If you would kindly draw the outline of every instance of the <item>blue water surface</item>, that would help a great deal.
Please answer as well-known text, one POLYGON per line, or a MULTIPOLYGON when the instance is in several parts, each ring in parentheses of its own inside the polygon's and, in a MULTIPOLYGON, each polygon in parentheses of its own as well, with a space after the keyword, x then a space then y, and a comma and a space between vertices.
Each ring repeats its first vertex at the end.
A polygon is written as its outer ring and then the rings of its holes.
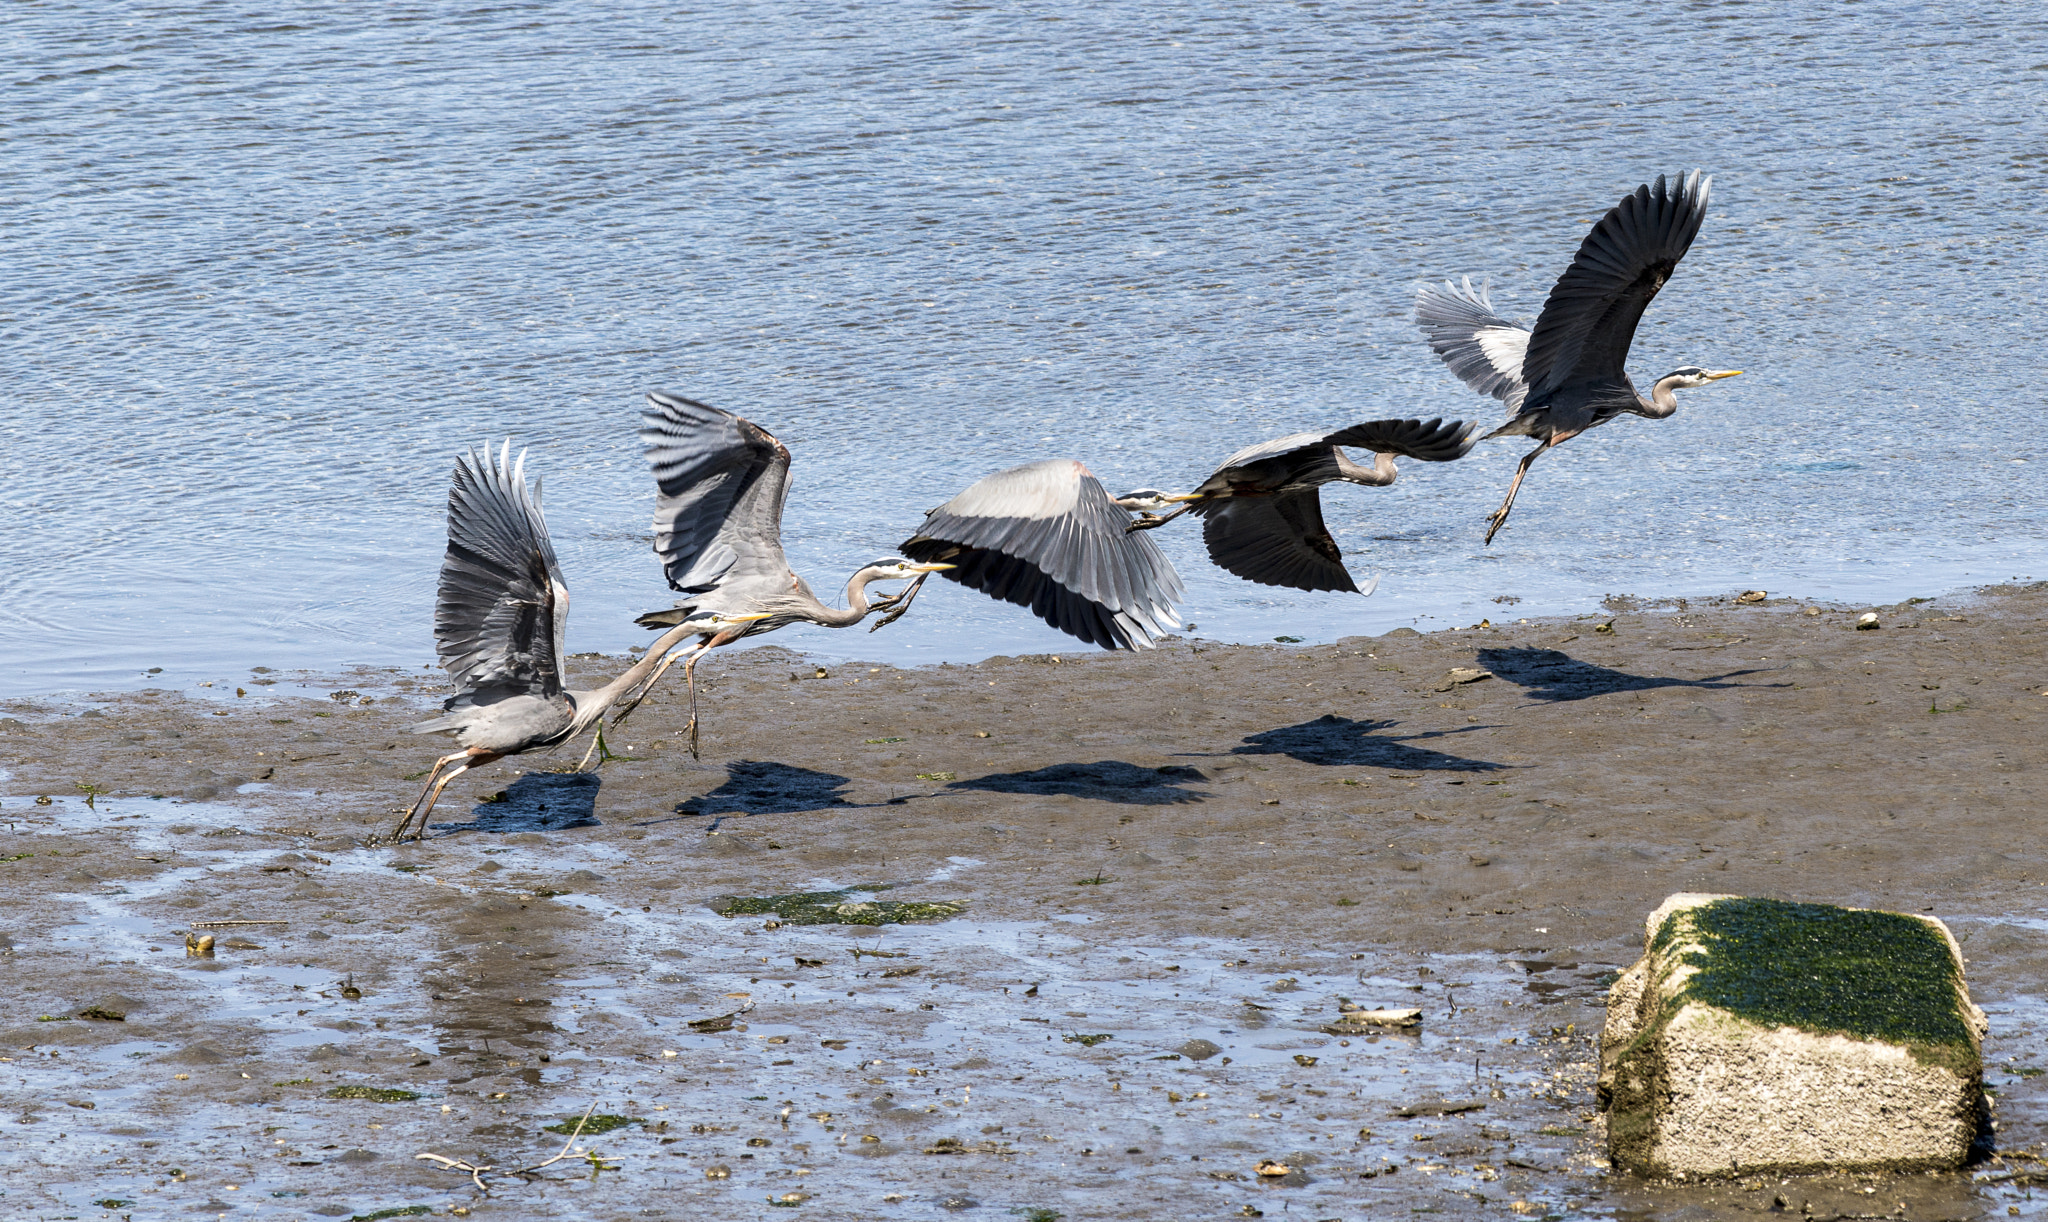
MULTIPOLYGON (((460 448, 509 435, 531 449, 575 603, 570 648, 614 651, 646 639, 629 617, 669 600, 648 548, 651 489, 633 434, 642 390, 662 386, 743 412, 778 434, 796 454, 786 536, 793 562, 823 591, 912 532, 923 512, 983 473, 1043 456, 1080 457, 1112 487, 1192 487, 1224 453, 1272 434, 1384 416, 1497 415, 1438 366, 1410 319, 1420 282, 1466 272, 1491 277, 1497 305, 1526 321, 1592 220, 1639 181, 1698 165, 1715 175, 1711 217, 1636 339, 1637 382, 1689 362, 1750 372, 1685 398, 1671 421, 1623 420, 1542 460, 1495 545, 1480 541, 1523 443, 1494 441, 1457 465, 1408 464, 1395 488, 1329 490, 1326 513, 1356 572, 1384 577, 1372 599, 1252 587, 1208 566, 1194 528, 1157 534, 1187 579, 1199 634, 1232 640, 1332 637, 1591 608, 1605 594, 1706 595, 1746 588, 1873 603, 2047 573, 2038 321, 2048 212, 2048 29, 2030 7, 1947 3, 1077 4, 734 4, 332 5, 13 3, 0 27, 0 523, 0 693, 231 677, 247 667, 426 663, 448 472, 460 448)), ((821 653, 911 663, 1075 647, 1019 610, 935 581, 914 615, 879 635, 795 628, 770 639, 821 653)))

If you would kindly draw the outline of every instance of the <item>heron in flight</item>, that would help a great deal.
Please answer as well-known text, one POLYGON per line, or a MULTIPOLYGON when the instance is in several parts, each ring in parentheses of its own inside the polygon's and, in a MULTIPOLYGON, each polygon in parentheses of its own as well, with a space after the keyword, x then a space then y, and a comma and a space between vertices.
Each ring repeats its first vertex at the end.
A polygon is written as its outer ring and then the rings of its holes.
MULTIPOLYGON (((906 556, 947 565, 941 575, 995 598, 1025 607, 1054 628, 1108 650, 1146 648, 1181 624, 1174 605, 1187 596, 1176 571, 1147 536, 1129 534, 1130 514, 1082 463, 1067 458, 1029 463, 985 477, 928 514, 915 535, 900 546, 906 556)), ((890 620, 906 610, 918 587, 915 583, 889 613, 890 620)))
MULTIPOLYGON (((848 582, 846 610, 824 607, 789 567, 780 543, 780 523, 788 485, 790 454, 771 434, 737 415, 658 391, 650 395, 642 436, 660 488, 655 542, 672 586, 686 595, 673 609, 639 617, 644 626, 659 627, 710 609, 728 615, 766 612, 760 620, 707 633, 694 649, 672 655, 626 703, 614 724, 625 717, 674 661, 684 659, 686 679, 709 649, 795 621, 849 627, 877 608, 888 611, 870 630, 900 619, 932 572, 1029 609, 1053 626, 1104 648, 1141 648, 1180 623, 1173 604, 1186 596, 1177 574, 1149 538, 1126 535, 1130 514, 1115 503, 1085 466, 1069 459, 1036 462, 987 476, 927 515, 918 533, 901 546, 902 556, 883 558, 857 571, 848 582), (870 581, 915 578, 901 594, 868 600, 864 591, 870 581)), ((691 750, 697 749, 694 681, 691 750)))
POLYGON ((1641 315, 1691 246, 1705 216, 1711 180, 1694 171, 1669 188, 1663 175, 1624 198, 1595 225, 1552 290, 1532 330, 1521 329, 1495 313, 1487 293, 1465 282, 1423 289, 1417 297, 1417 319, 1437 354, 1468 387, 1506 403, 1512 419, 1485 436, 1529 436, 1540 443, 1521 460, 1502 506, 1488 518, 1487 544, 1506 522, 1524 476, 1540 454, 1625 412, 1660 420, 1676 412, 1675 390, 1702 387, 1743 372, 1685 365, 1657 379, 1647 400, 1636 389, 1624 368, 1641 315))
POLYGON ((770 433, 742 417, 680 396, 650 392, 640 435, 658 487, 654 546, 671 587, 683 595, 672 608, 641 615, 635 622, 652 629, 671 625, 699 636, 699 644, 664 660, 614 718, 615 727, 626 719, 675 660, 682 659, 692 707, 687 729, 693 758, 699 752, 699 724, 694 676, 695 664, 714 648, 801 621, 831 628, 850 627, 893 600, 868 600, 866 587, 877 581, 916 579, 951 566, 886 556, 860 568, 847 580, 845 609, 825 605, 788 563, 780 538, 781 520, 789 489, 790 452, 770 433))
POLYGON ((443 789, 460 774, 509 756, 566 742, 599 720, 607 709, 646 676, 675 644, 692 633, 729 631, 761 617, 711 612, 678 625, 655 642, 645 657, 605 686, 589 691, 567 689, 562 668, 563 642, 570 600, 541 510, 539 479, 528 492, 523 453, 513 459, 509 440, 495 457, 486 449, 458 458, 449 495, 447 549, 441 569, 435 615, 436 654, 460 690, 444 704, 444 715, 410 726, 411 732, 452 734, 463 749, 437 759, 419 798, 390 837, 398 841, 417 820, 416 840, 425 836, 428 817, 443 789))
POLYGON ((1379 487, 1394 484, 1398 473, 1393 460, 1398 455, 1438 463, 1462 458, 1475 443, 1477 427, 1461 421, 1374 420, 1331 432, 1295 434, 1254 445, 1231 455, 1191 494, 1169 495, 1148 488, 1123 495, 1116 504, 1141 513, 1126 530, 1152 530, 1187 512, 1204 518, 1203 539, 1214 564, 1251 582, 1314 591, 1347 591, 1369 595, 1378 586, 1376 578, 1361 590, 1343 563, 1342 553, 1323 522, 1319 489, 1332 481, 1379 487), (1345 446, 1374 452, 1374 466, 1363 467, 1342 453, 1345 446))

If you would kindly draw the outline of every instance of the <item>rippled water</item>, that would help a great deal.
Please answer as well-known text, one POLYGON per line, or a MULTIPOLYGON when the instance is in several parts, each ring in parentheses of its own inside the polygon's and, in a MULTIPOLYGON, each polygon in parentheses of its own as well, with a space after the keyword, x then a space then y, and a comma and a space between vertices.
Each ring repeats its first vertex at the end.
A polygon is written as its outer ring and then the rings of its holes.
MULTIPOLYGON (((1521 446, 1498 441, 1451 467, 1410 464, 1393 490, 1335 490, 1327 513, 1357 572, 1385 576, 1373 599, 1250 587, 1207 566, 1195 530, 1162 532, 1204 636, 1321 638, 1498 615, 1584 609, 1605 593, 1706 594, 1747 587, 1874 601, 2046 573, 2037 387, 2048 32, 2026 6, 1504 5, 845 5, 792 11, 716 3, 707 6, 269 7, 14 4, 1 31, 0 219, 8 272, 1 281, 0 690, 37 691, 280 665, 426 661, 447 474, 460 447, 509 433, 534 449, 576 605, 571 648, 614 650, 643 639, 627 615, 668 601, 647 547, 650 489, 633 436, 640 391, 660 385, 742 411, 779 434, 797 455, 787 534, 794 562, 822 589, 908 535, 923 511, 984 472, 1051 454, 1083 458, 1112 486, 1192 486, 1223 453, 1272 434, 1384 415, 1494 415, 1435 363, 1408 316, 1421 280, 1484 272, 1510 315, 1529 318, 1592 218, 1640 180, 1697 164, 1716 175, 1711 218, 1637 338, 1638 381, 1690 361, 1751 372, 1690 396, 1670 422, 1622 421, 1542 462, 1494 548, 1479 541, 1521 446)), ((906 662, 1070 646, 1016 609, 945 586, 884 635, 792 629, 782 644, 906 662)))

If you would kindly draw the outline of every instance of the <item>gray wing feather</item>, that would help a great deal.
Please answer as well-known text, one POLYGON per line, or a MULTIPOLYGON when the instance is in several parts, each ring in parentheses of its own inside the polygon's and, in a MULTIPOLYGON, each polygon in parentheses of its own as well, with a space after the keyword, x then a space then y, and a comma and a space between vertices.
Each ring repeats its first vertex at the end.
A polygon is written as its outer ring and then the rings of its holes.
POLYGON ((1522 371, 1531 333, 1496 314, 1485 289, 1475 289, 1467 276, 1461 285, 1448 282, 1440 289, 1430 285, 1418 293, 1415 317, 1429 339, 1430 346, 1456 376, 1477 392, 1500 400, 1513 412, 1518 412, 1528 389, 1522 371))
POLYGON ((650 391, 640 434, 658 489, 654 528, 656 549, 671 587, 683 593, 698 596, 722 587, 784 590, 792 576, 780 539, 780 523, 789 488, 789 452, 773 436, 743 417, 679 396, 650 391))
POLYGON ((1597 223, 1551 291, 1529 341, 1521 376, 1539 403, 1567 384, 1626 382, 1626 358, 1640 317, 1694 241, 1705 214, 1712 182, 1695 170, 1670 189, 1662 176, 1623 199, 1597 223))
POLYGON ((1231 455, 1220 464, 1214 474, 1221 474, 1233 468, 1246 466, 1261 460, 1288 455, 1300 450, 1320 448, 1327 445, 1329 434, 1304 432, 1285 436, 1249 446, 1231 455))
POLYGON ((1456 420, 1435 420, 1399 419, 1367 421, 1327 435, 1324 439, 1327 444, 1401 455, 1418 460, 1437 462, 1454 461, 1468 454, 1479 438, 1479 426, 1456 420))
POLYGON ((1342 563, 1342 554, 1322 519, 1318 490, 1310 489, 1272 496, 1227 498, 1196 507, 1204 519, 1203 538, 1212 561, 1234 575, 1258 583, 1306 590, 1358 592, 1357 584, 1342 563))
POLYGON ((1146 535, 1126 531, 1131 515, 1113 502, 1097 480, 1078 461, 1055 460, 1030 464, 986 477, 928 515, 916 536, 902 544, 902 554, 918 561, 955 564, 941 575, 995 598, 1027 607, 1052 626, 1103 648, 1144 648, 1180 622, 1174 606, 1186 593, 1171 565, 1146 535))
POLYGON ((452 480, 448 508, 448 545, 440 576, 435 617, 437 651, 443 665, 462 691, 447 707, 480 695, 495 698, 524 694, 552 697, 562 690, 561 657, 569 600, 538 500, 538 482, 530 495, 524 479, 524 453, 513 461, 508 442, 495 458, 485 449, 458 459, 452 480))

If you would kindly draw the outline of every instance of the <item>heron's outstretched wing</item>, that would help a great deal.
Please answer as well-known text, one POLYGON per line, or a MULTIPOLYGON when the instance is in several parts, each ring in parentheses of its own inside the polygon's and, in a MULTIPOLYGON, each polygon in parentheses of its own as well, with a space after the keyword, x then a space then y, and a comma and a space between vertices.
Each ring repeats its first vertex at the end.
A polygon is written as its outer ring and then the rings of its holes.
POLYGON ((1218 475, 1268 459, 1296 454, 1300 451, 1327 448, 1328 434, 1317 432, 1293 434, 1254 444, 1234 453, 1219 464, 1214 474, 1218 475))
POLYGON ((1496 314, 1485 289, 1475 289, 1467 276, 1460 285, 1448 282, 1440 289, 1429 285, 1418 292, 1416 319, 1429 338, 1430 346, 1456 376, 1477 392, 1501 400, 1513 414, 1518 412, 1528 389, 1522 371, 1531 333, 1496 314))
POLYGON ((1252 582, 1313 591, 1358 591, 1356 583, 1342 563, 1342 553, 1324 524, 1316 488, 1269 496, 1225 498, 1198 506, 1195 511, 1204 517, 1204 538, 1211 560, 1225 570, 1252 582))
POLYGON ((653 544, 672 588, 687 595, 703 594, 721 585, 765 583, 765 588, 785 589, 793 578, 780 541, 780 524, 789 484, 789 451, 769 433, 738 415, 678 396, 650 391, 640 434, 658 486, 653 544))
POLYGON ((1528 342, 1521 377, 1539 403, 1564 386, 1588 383, 1626 383, 1626 358, 1640 317, 1694 241, 1705 214, 1711 182, 1694 170, 1672 189, 1662 176, 1623 199, 1601 219, 1583 241, 1573 261, 1553 287, 1528 342))
POLYGON ((551 697, 562 691, 561 657, 569 598, 539 504, 539 480, 529 494, 523 472, 524 452, 513 460, 508 442, 494 458, 486 448, 457 460, 449 497, 447 550, 441 570, 435 616, 436 649, 443 665, 462 691, 456 700, 482 695, 474 704, 521 693, 551 697))
POLYGON ((1425 421, 1410 418, 1367 421, 1327 435, 1324 440, 1331 445, 1401 455, 1422 461, 1445 462, 1462 458, 1472 449, 1479 437, 1479 426, 1458 420, 1446 421, 1437 418, 1425 421))
POLYGON ((984 478, 929 514, 917 534, 900 547, 905 556, 921 562, 955 564, 941 575, 1002 600, 1027 607, 1052 626, 1105 649, 1151 647, 1152 638, 1180 625, 1174 606, 1186 593, 1172 566, 1145 534, 1126 531, 1131 519, 1079 461, 1053 460, 1028 464, 984 478))

